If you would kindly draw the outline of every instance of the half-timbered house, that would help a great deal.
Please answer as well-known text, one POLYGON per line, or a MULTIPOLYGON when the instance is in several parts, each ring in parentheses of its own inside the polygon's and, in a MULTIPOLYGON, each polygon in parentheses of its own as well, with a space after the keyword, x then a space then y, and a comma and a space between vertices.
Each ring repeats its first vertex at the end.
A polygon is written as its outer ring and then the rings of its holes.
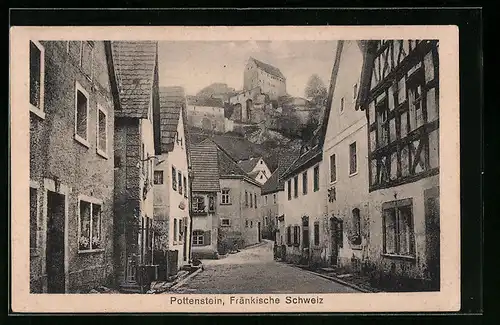
MULTIPOLYGON (((438 289, 440 275, 439 240, 440 236, 439 225, 439 63, 438 56, 439 42, 431 40, 384 40, 366 42, 366 51, 360 83, 361 87, 356 107, 364 111, 367 119, 369 192, 370 196, 371 233, 369 259, 380 272, 380 280, 398 278, 398 284, 423 284, 432 289, 438 289)), ((393 287, 394 283, 388 284, 393 287)))

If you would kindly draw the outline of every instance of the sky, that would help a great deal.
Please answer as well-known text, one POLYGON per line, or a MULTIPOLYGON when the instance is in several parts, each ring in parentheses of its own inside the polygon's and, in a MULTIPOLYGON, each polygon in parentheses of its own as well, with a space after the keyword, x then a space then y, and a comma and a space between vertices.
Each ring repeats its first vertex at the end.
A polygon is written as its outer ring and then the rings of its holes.
POLYGON ((286 78, 287 91, 291 96, 303 97, 306 84, 311 74, 318 74, 328 88, 336 47, 336 41, 160 41, 159 46, 159 69, 160 86, 183 86, 188 95, 194 95, 203 88, 215 82, 224 83, 238 90, 242 89, 244 68, 250 56, 279 68, 286 78))

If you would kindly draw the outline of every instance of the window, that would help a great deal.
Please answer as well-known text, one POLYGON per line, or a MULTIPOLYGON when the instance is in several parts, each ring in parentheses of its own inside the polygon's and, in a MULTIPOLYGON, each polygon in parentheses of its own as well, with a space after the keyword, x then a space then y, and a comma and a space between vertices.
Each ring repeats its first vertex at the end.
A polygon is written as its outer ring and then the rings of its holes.
POLYGON ((93 55, 93 43, 88 41, 84 41, 83 43, 82 41, 82 45, 81 56, 82 54, 81 62, 81 66, 82 70, 86 76, 90 79, 92 79, 92 75, 93 55))
POLYGON ((361 226, 360 211, 357 207, 352 210, 353 233, 352 244, 356 245, 360 245, 362 240, 361 233, 361 226))
POLYGON ((174 242, 176 242, 178 237, 178 221, 175 217, 174 219, 173 232, 173 238, 174 242))
POLYGON ((293 226, 293 245, 295 246, 299 246, 300 244, 300 226, 293 226))
POLYGON ((269 196, 265 195, 265 205, 269 204, 268 203, 268 197, 269 196))
POLYGON ((182 177, 183 177, 181 172, 179 170, 178 173, 178 190, 181 195, 183 194, 183 188, 182 177))
POLYGON ((183 183, 185 188, 184 189, 184 197, 187 198, 188 196, 188 186, 186 177, 184 175, 183 179, 183 183))
POLYGON ((277 203, 277 199, 276 194, 273 194, 273 201, 275 205, 277 203))
POLYGON ((423 125, 424 121, 423 115, 422 94, 422 86, 423 82, 417 78, 413 78, 410 80, 408 80, 408 93, 410 121, 410 130, 414 130, 418 128, 423 125))
POLYGON ((355 100, 357 98, 358 90, 358 85, 356 82, 353 87, 353 99, 355 100))
POLYGON ((308 184, 307 169, 302 175, 302 183, 303 187, 302 189, 303 195, 306 195, 308 190, 308 184))
POLYGON ((31 111, 43 118, 44 116, 44 72, 44 48, 39 42, 35 41, 30 41, 30 48, 29 52, 30 58, 30 65, 29 72, 30 82, 29 86, 30 98, 30 107, 31 111))
POLYGON ((88 132, 89 110, 89 104, 88 100, 89 96, 87 92, 83 89, 77 81, 76 85, 75 102, 75 139, 89 148, 88 137, 88 132))
POLYGON ((215 212, 215 197, 211 195, 208 197, 209 203, 209 212, 215 212))
POLYGON ((181 218, 179 221, 179 234, 178 232, 179 237, 178 239, 179 241, 183 241, 183 237, 184 229, 183 221, 181 218))
POLYGON ((193 245, 196 246, 200 246, 204 245, 204 232, 201 230, 194 230, 193 233, 193 245))
POLYGON ((101 235, 101 205, 80 199, 79 202, 79 250, 81 251, 94 250, 102 248, 101 235))
POLYGON ((248 193, 249 192, 245 191, 245 205, 247 208, 249 204, 248 203, 248 193))
POLYGON ((337 155, 333 154, 330 157, 330 182, 332 183, 336 182, 336 156, 337 155))
POLYGON ((319 224, 320 223, 316 222, 314 224, 314 245, 317 246, 318 246, 320 242, 319 233, 319 224))
POLYGON ((251 219, 250 224, 250 228, 253 228, 253 222, 251 219))
MULTIPOLYGON (((221 200, 221 204, 231 204, 230 195, 230 190, 228 189, 222 189, 221 200)), ((247 201, 246 204, 248 205, 247 201)))
POLYGON ((291 180, 288 180, 287 185, 288 200, 291 200, 291 180))
POLYGON ((108 140, 107 137, 108 132, 107 125, 107 113, 105 109, 98 104, 97 115, 97 133, 96 131, 97 137, 97 153, 102 156, 107 157, 108 140))
POLYGON ((340 113, 342 113, 344 109, 344 98, 343 96, 340 100, 340 113))
POLYGON ((388 103, 385 98, 379 102, 378 101, 376 105, 377 119, 377 132, 378 136, 377 141, 377 147, 382 147, 388 145, 388 136, 389 132, 388 130, 389 126, 388 117, 388 103))
POLYGON ((357 159, 356 146, 356 142, 353 142, 349 147, 349 156, 350 160, 349 161, 349 174, 352 175, 356 173, 357 171, 357 159))
POLYGON ((192 204, 191 204, 193 212, 205 212, 205 202, 204 197, 200 196, 194 196, 192 200, 192 204))
POLYGON ((248 227, 249 225, 249 221, 247 220, 245 220, 245 227, 249 228, 248 227))
POLYGON ((288 226, 286 230, 286 241, 287 245, 291 245, 292 243, 292 235, 291 226, 288 226))
POLYGON ((254 208, 257 209, 257 196, 254 192, 254 208))
POLYGON ((383 248, 384 254, 415 257, 414 242, 413 220, 412 209, 412 199, 406 199, 404 200, 396 201, 384 203, 382 207, 383 213, 383 248))
POLYGON ((163 171, 154 171, 154 183, 155 185, 159 185, 163 184, 163 171))
POLYGON ((314 190, 315 192, 319 190, 319 166, 315 166, 317 167, 314 167, 314 190))
POLYGON ((297 198, 298 196, 298 176, 295 176, 294 179, 294 198, 297 198))
POLYGON ((38 191, 36 188, 30 187, 30 249, 34 249, 38 248, 38 242, 37 238, 38 228, 38 191))
POLYGON ((172 189, 176 191, 177 191, 177 180, 176 176, 177 174, 176 169, 173 165, 172 168, 172 189))
POLYGON ((230 219, 226 218, 222 218, 221 221, 221 226, 225 226, 226 227, 230 226, 230 219))
POLYGON ((248 194, 250 195, 250 208, 254 207, 253 206, 253 197, 252 193, 248 194))

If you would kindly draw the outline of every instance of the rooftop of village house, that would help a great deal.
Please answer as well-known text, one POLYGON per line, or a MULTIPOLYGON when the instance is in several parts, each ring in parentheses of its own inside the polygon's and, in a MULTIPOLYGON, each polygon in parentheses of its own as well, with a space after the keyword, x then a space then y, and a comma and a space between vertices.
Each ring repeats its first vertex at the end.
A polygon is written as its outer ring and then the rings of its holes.
POLYGON ((112 41, 111 45, 112 59, 114 68, 120 109, 115 110, 115 116, 122 117, 147 118, 152 96, 151 96, 154 80, 154 73, 157 62, 157 42, 149 41, 112 41))
POLYGON ((160 112, 159 116, 161 151, 164 152, 170 152, 173 148, 176 138, 178 124, 181 113, 185 104, 185 97, 184 88, 177 86, 173 86, 171 87, 160 87, 159 91, 160 99, 160 112))
POLYGON ((285 79, 285 77, 279 69, 267 63, 265 63, 256 59, 252 57, 250 57, 250 60, 253 60, 257 66, 259 68, 270 74, 280 78, 285 79))

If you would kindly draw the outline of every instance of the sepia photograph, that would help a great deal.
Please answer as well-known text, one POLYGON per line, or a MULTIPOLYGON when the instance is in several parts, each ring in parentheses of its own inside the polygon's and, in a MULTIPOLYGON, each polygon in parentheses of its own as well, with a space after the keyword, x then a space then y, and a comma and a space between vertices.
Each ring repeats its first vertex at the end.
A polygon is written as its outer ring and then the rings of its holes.
MULTIPOLYGON (((375 37, 325 37, 297 39, 241 37, 232 39, 180 38, 131 38, 95 37, 55 38, 53 33, 44 38, 24 35, 24 73, 21 79, 25 105, 29 107, 26 176, 29 180, 29 198, 20 200, 26 211, 23 233, 30 237, 16 244, 29 246, 24 262, 29 296, 99 296, 111 303, 116 297, 153 297, 173 306, 226 306, 281 305, 287 307, 329 305, 327 295, 338 299, 368 295, 373 301, 394 293, 395 300, 408 294, 439 294, 443 292, 443 253, 448 246, 448 270, 459 267, 457 242, 443 243, 443 217, 448 217, 449 230, 458 229, 458 214, 446 212, 440 202, 443 185, 443 112, 458 120, 458 97, 443 105, 441 66, 446 59, 441 52, 442 37, 405 37, 404 33, 375 37)), ((448 281, 459 281, 453 273, 448 281)))

